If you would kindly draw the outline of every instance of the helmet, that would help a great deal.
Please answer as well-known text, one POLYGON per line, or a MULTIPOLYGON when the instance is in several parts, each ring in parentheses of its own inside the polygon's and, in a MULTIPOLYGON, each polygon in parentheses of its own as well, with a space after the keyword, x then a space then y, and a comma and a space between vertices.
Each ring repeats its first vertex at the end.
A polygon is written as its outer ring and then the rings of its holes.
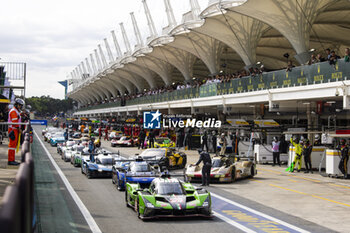
POLYGON ((277 141, 277 137, 273 137, 273 141, 277 141))
POLYGON ((300 139, 299 144, 303 144, 304 142, 305 141, 301 140, 300 139))
POLYGON ((222 133, 221 136, 225 136, 225 133, 222 133))
POLYGON ((318 134, 315 135, 315 140, 319 140, 320 139, 320 135, 318 134))
POLYGON ((20 98, 16 98, 15 101, 15 106, 17 104, 23 106, 25 105, 25 101, 24 100, 20 98))

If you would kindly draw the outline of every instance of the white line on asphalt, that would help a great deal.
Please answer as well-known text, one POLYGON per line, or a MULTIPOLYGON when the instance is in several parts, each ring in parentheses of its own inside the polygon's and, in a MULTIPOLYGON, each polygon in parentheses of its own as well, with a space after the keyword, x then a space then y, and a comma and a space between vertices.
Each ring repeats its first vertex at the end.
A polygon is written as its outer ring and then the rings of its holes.
POLYGON ((102 233, 102 232, 88 210, 75 191, 64 174, 55 161, 50 153, 45 146, 42 141, 37 134, 34 129, 33 131, 35 135, 38 139, 46 153, 51 162, 55 168, 70 194, 77 205, 93 233, 102 233))
POLYGON ((255 210, 243 205, 218 195, 211 192, 210 193, 211 195, 222 200, 238 207, 246 210, 257 215, 259 215, 265 218, 280 224, 285 226, 296 231, 303 233, 309 233, 311 232, 307 231, 295 226, 283 221, 268 215, 255 210))
POLYGON ((240 224, 235 221, 224 216, 215 211, 212 212, 215 214, 216 218, 217 217, 229 224, 247 233, 256 233, 256 231, 254 231, 240 224))

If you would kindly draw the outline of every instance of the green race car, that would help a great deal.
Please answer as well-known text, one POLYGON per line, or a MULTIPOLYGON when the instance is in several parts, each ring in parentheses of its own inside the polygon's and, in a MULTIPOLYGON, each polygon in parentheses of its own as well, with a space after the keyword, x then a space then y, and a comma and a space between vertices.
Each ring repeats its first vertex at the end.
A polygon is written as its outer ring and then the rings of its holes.
POLYGON ((140 219, 146 219, 164 217, 172 217, 195 216, 210 217, 212 216, 211 203, 211 197, 209 192, 205 189, 193 187, 190 183, 185 183, 175 178, 162 177, 160 178, 155 178, 148 189, 141 189, 140 184, 131 183, 127 183, 125 195, 126 205, 135 209, 140 219))

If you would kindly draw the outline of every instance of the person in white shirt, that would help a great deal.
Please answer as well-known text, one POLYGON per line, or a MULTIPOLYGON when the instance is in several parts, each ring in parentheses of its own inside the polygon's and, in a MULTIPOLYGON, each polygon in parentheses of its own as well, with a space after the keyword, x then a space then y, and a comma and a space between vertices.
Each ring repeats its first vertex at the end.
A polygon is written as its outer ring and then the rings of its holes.
POLYGON ((272 144, 273 158, 273 166, 277 165, 276 164, 277 161, 278 163, 278 165, 281 166, 280 161, 280 153, 279 151, 280 141, 278 141, 277 137, 274 137, 273 140, 272 144))

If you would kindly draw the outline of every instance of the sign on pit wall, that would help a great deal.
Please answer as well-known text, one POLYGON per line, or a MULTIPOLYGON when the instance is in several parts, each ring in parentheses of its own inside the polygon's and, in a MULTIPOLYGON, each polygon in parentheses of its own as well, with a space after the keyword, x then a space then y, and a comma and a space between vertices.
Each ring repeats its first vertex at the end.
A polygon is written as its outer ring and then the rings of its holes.
POLYGON ((47 120, 31 120, 30 123, 31 121, 31 125, 46 125, 47 127, 47 120))

